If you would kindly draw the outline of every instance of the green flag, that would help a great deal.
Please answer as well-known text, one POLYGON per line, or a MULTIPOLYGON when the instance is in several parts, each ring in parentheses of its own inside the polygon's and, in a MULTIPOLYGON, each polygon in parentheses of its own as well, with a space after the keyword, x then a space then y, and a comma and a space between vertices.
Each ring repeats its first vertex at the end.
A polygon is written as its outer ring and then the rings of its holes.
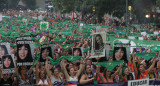
POLYGON ((118 61, 107 61, 103 62, 99 62, 95 65, 100 65, 106 68, 110 71, 111 71, 117 66, 119 65, 124 61, 122 60, 118 61))
POLYGON ((83 52, 88 52, 89 50, 89 48, 85 48, 84 47, 83 52))
POLYGON ((64 50, 68 50, 69 48, 73 46, 73 42, 72 44, 64 44, 60 46, 62 46, 64 50))
POLYGON ((55 41, 59 43, 63 42, 67 39, 65 38, 54 38, 55 41))
POLYGON ((149 60, 151 59, 149 58, 156 57, 157 57, 156 53, 136 53, 135 56, 137 56, 142 57, 148 61, 149 60))
POLYGON ((149 49, 151 49, 151 51, 157 51, 155 52, 159 51, 160 47, 160 46, 153 46, 149 49))
POLYGON ((82 58, 82 56, 63 56, 65 60, 66 58, 68 61, 72 61, 73 62, 78 60, 82 58))

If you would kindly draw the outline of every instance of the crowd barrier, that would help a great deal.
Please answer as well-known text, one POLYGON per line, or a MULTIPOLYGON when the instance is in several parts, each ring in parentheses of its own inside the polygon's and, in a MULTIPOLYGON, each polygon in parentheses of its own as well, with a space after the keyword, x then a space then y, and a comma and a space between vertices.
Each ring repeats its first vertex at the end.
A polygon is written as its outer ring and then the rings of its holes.
MULTIPOLYGON (((112 83, 98 84, 91 84, 81 85, 77 82, 69 81, 65 81, 67 82, 58 82, 55 84, 53 85, 56 86, 128 86, 128 82, 116 83, 112 83)), ((160 80, 149 80, 149 86, 160 86, 160 80)), ((146 85, 130 85, 133 86, 148 86, 146 85)), ((133 82, 137 80, 132 80, 132 82, 133 82)), ((140 80, 139 79, 139 81, 140 81, 140 80)))

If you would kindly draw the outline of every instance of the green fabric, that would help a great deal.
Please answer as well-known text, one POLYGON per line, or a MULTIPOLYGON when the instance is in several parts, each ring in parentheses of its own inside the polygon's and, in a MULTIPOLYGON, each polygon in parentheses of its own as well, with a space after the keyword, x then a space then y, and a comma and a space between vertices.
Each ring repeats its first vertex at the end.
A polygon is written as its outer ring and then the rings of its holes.
POLYGON ((156 52, 160 50, 160 46, 153 46, 149 49, 151 49, 151 51, 156 51, 156 52))
POLYGON ((85 48, 84 47, 83 52, 88 52, 89 50, 89 48, 85 48))
POLYGON ((12 47, 16 47, 18 45, 15 43, 11 43, 10 46, 12 47))
POLYGON ((79 42, 81 40, 67 40, 70 42, 79 42))
POLYGON ((41 44, 35 44, 35 47, 41 47, 41 44))
POLYGON ((63 42, 67 39, 65 38, 54 38, 55 41, 59 43, 63 42))
POLYGON ((82 56, 63 56, 65 60, 66 58, 68 61, 72 61, 73 62, 78 60, 82 58, 82 56))
POLYGON ((156 53, 136 53, 135 57, 136 56, 142 57, 148 61, 149 59, 153 57, 157 57, 156 53))
POLYGON ((113 50, 110 50, 109 52, 109 56, 113 56, 113 50))
POLYGON ((68 36, 72 34, 72 32, 62 32, 60 33, 66 36, 68 36))
POLYGON ((62 55, 61 57, 56 60, 54 60, 50 57, 48 57, 50 62, 52 65, 56 65, 60 62, 63 57, 62 55))
POLYGON ((106 68, 110 71, 111 71, 117 66, 119 65, 124 61, 122 60, 118 61, 109 61, 99 62, 95 65, 100 65, 106 68))
POLYGON ((64 50, 68 50, 69 48, 73 46, 73 42, 72 44, 64 44, 60 46, 62 46, 64 50))
POLYGON ((34 67, 39 59, 40 57, 40 53, 38 54, 36 54, 34 60, 33 58, 33 63, 32 67, 34 67))

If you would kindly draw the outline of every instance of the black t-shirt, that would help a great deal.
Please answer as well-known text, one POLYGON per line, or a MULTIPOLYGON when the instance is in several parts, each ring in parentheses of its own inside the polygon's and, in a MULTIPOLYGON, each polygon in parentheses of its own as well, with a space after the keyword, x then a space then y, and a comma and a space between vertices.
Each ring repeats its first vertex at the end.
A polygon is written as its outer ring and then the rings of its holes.
POLYGON ((2 77, 0 81, 0 86, 12 86, 13 81, 11 80, 13 79, 9 78, 5 81, 2 77))

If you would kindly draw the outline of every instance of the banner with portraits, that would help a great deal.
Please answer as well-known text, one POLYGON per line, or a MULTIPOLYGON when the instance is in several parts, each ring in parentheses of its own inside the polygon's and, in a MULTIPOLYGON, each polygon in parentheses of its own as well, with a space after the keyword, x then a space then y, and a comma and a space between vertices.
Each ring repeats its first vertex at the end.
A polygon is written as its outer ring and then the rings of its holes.
POLYGON ((128 60, 130 52, 130 44, 116 43, 114 45, 113 58, 113 60, 118 60, 116 61, 120 60, 124 60, 126 62, 128 60))
POLYGON ((17 38, 17 66, 31 66, 33 62, 34 50, 34 43, 31 39, 31 37, 19 37, 21 38, 17 38))
POLYGON ((54 44, 49 44, 47 45, 42 45, 41 47, 40 58, 40 62, 41 64, 45 64, 46 58, 48 58, 48 56, 52 58, 54 55, 54 44))
POLYGON ((104 32, 100 33, 96 33, 92 35, 92 47, 91 54, 92 54, 91 58, 101 57, 105 57, 105 47, 106 37, 106 33, 102 33, 104 32))
POLYGON ((2 60, 1 62, 2 56, 9 54, 11 54, 10 50, 11 52, 10 47, 10 43, 6 42, 0 42, 0 53, 1 51, 0 56, 0 67, 2 64, 2 60))
POLYGON ((2 56, 2 61, 3 69, 2 73, 5 74, 10 73, 14 73, 15 71, 15 67, 14 63, 15 65, 14 54, 11 55, 6 55, 2 56))

